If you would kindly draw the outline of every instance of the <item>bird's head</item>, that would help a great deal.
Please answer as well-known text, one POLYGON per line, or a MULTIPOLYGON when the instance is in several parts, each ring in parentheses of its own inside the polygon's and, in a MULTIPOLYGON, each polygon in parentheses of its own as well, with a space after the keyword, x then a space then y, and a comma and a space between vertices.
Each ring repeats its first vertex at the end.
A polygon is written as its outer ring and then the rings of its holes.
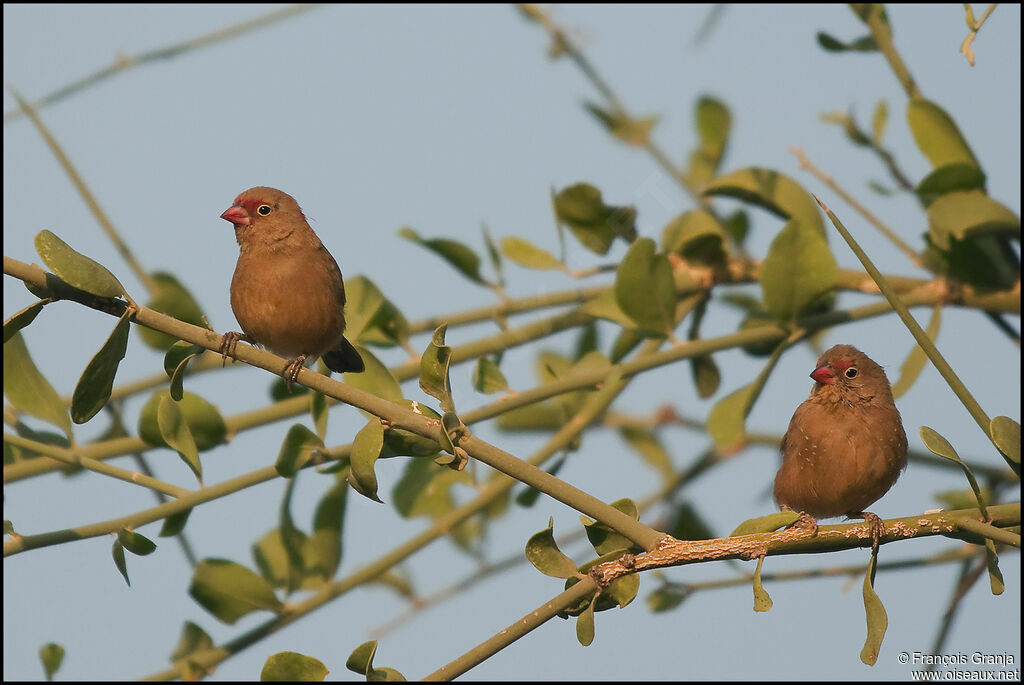
POLYGON ((260 186, 248 189, 236 197, 231 207, 223 212, 219 217, 233 224, 239 244, 245 246, 249 241, 274 242, 284 240, 290 237, 295 231, 310 230, 304 214, 296 201, 287 193, 273 188, 260 186))
POLYGON ((838 400, 852 402, 856 400, 869 402, 876 400, 892 402, 891 390, 883 369, 860 350, 850 345, 836 345, 829 349, 818 359, 816 367, 810 376, 816 382, 812 393, 838 400))

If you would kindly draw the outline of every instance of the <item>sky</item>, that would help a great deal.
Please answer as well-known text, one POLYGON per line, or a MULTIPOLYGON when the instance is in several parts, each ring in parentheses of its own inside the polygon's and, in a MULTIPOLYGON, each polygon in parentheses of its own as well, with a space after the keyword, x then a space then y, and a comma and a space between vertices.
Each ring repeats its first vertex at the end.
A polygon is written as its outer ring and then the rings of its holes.
MULTIPOLYGON (((637 207, 639 234, 657 239, 667 221, 695 205, 643 151, 614 141, 580 106, 600 97, 572 62, 547 58, 548 37, 510 6, 344 6, 321 7, 240 37, 122 72, 41 111, 42 117, 143 266, 176 274, 196 296, 216 331, 237 330, 227 295, 238 246, 219 214, 248 186, 273 185, 294 195, 348 278, 365 274, 412 320, 492 304, 494 297, 397 233, 402 228, 463 241, 483 256, 482 224, 497 238, 516 235, 558 252, 549 193, 582 180, 601 189, 607 203, 637 207)), ((653 138, 680 164, 696 143, 693 114, 698 97, 711 94, 731 107, 733 127, 723 171, 763 165, 793 177, 838 212, 883 272, 928 277, 799 164, 788 148, 796 146, 918 248, 927 223, 914 197, 874 195, 867 183, 891 183, 879 161, 819 115, 851 110, 865 126, 880 99, 890 108, 885 143, 912 180, 930 171, 905 124, 906 97, 880 54, 824 53, 814 39, 819 30, 849 41, 867 32, 846 6, 730 5, 697 41, 710 6, 564 5, 551 10, 634 114, 660 116, 653 138)), ((581 648, 572 622, 553 620, 469 672, 466 679, 908 679, 900 653, 929 652, 960 570, 950 565, 880 574, 876 583, 890 622, 878 663, 870 669, 858 660, 865 632, 859 577, 768 583, 775 608, 755 615, 748 587, 697 593, 674 611, 652 614, 643 600, 658 583, 648 574, 633 605, 597 615, 595 643, 581 648)), ((4 679, 42 679, 38 647, 56 641, 68 650, 58 679, 129 679, 162 671, 187 619, 199 623, 219 644, 262 622, 266 613, 221 625, 186 594, 191 571, 179 548, 150 525, 140 530, 160 545, 151 556, 129 558, 130 588, 111 563, 109 539, 96 538, 16 555, 4 562, 4 679)), ((890 6, 896 45, 924 94, 955 118, 987 175, 989 194, 1020 215, 1020 6, 1000 4, 974 41, 974 68, 957 51, 966 33, 962 5, 890 6)), ((129 55, 176 43, 265 13, 270 7, 250 5, 4 5, 4 81, 31 101, 129 55)), ((30 123, 24 117, 4 124, 4 255, 38 263, 32 238, 46 228, 113 271, 132 295, 144 292, 30 123)), ((562 584, 523 563, 416 615, 382 638, 374 662, 420 679, 560 593, 562 584)), ((317 657, 341 680, 349 652, 406 608, 406 601, 380 586, 359 589, 221 664, 211 680, 254 679, 268 655, 288 649, 317 657)), ((4 515, 22 533, 37 533, 122 516, 154 505, 150 492, 94 474, 69 478, 52 475, 5 486, 4 515)), ((1020 349, 976 311, 946 308, 938 347, 988 413, 1020 419, 1020 349)), ((776 450, 751 448, 684 489, 681 495, 723 536, 746 518, 770 513, 776 450)), ((186 530, 198 554, 251 565, 250 543, 275 525, 284 482, 272 481, 196 509, 186 530)), ((1001 555, 1006 592, 995 598, 982 578, 961 603, 943 654, 1009 654, 1020 668, 1020 555, 1001 555)), ((60 393, 67 395, 113 325, 109 318, 71 303, 51 305, 24 333, 35 362, 60 393)), ((921 450, 920 425, 939 429, 963 457, 996 467, 1003 461, 931 366, 898 402, 912 449, 921 450)), ((711 401, 696 398, 688 363, 638 377, 615 408, 643 418, 668 402, 695 418, 757 374, 764 360, 729 350, 715 355, 723 383, 711 401)), ((588 435, 558 476, 605 501, 644 497, 659 480, 609 429, 588 435)), ((401 520, 389 502, 403 459, 378 464, 383 505, 350 496, 341 576, 352 572, 426 527, 426 520, 401 520)), ((810 388, 815 353, 804 344, 784 355, 747 420, 750 431, 781 433, 810 388)), ((579 514, 544 497, 495 523, 484 546, 489 560, 516 554, 553 517, 556 536, 579 530, 579 514)), ((962 474, 912 464, 894 488, 872 508, 883 517, 909 516, 937 506, 936 493, 967 488, 962 474)), ((241 433, 228 445, 204 454, 204 480, 211 484, 274 462, 284 425, 241 433)), ((894 375, 915 343, 895 315, 831 329, 824 342, 857 345, 894 375)), ((237 365, 186 384, 230 416, 265 406, 270 378, 255 368, 237 365)), ((421 593, 431 593, 473 573, 476 562, 443 539, 401 566, 421 593)), ((607 274, 579 282, 561 273, 528 270, 506 262, 507 294, 521 297, 611 282, 607 274)), ((515 390, 533 387, 536 350, 571 351, 576 336, 570 332, 506 353, 501 367, 515 390)), ((834 554, 769 558, 765 573, 867 563, 866 549, 834 554)), ((668 427, 661 435, 677 468, 686 467, 709 443, 704 433, 668 427)), ((133 334, 117 383, 159 373, 162 359, 133 334)), ((688 583, 729 577, 754 565, 713 563, 664 571, 667 579, 688 583)), ((881 561, 919 558, 959 546, 938 537, 884 546, 881 561)), ((509 434, 484 423, 474 433, 525 459, 545 438, 509 434)), ((753 208, 749 253, 762 257, 783 222, 753 208)), ((296 521, 308 522, 324 481, 303 473, 292 505, 296 521)), ((192 488, 193 477, 169 449, 149 454, 158 477, 192 488)), ((364 421, 355 409, 333 410, 327 443, 347 443, 364 421)), ((569 240, 567 259, 573 269, 615 263, 626 253, 621 241, 602 259, 569 240)), ((493 401, 472 389, 466 364, 451 373, 460 412, 493 401)), ((715 302, 702 329, 706 337, 731 333, 740 321, 732 309, 715 302)), ((4 277, 4 319, 34 300, 18 282, 4 277)), ((447 340, 454 346, 495 332, 493 323, 452 329, 447 340)), ((860 265, 834 231, 830 243, 841 268, 860 265)), ((95 438, 105 426, 98 419, 76 429, 79 442, 95 438)), ((843 293, 839 307, 861 306, 874 298, 843 293)), ((616 334, 609 323, 601 328, 604 350, 616 334)), ((401 350, 384 350, 382 361, 400 363, 401 350)), ((405 396, 429 400, 412 382, 405 396)), ((126 404, 135 416, 145 397, 126 404)))

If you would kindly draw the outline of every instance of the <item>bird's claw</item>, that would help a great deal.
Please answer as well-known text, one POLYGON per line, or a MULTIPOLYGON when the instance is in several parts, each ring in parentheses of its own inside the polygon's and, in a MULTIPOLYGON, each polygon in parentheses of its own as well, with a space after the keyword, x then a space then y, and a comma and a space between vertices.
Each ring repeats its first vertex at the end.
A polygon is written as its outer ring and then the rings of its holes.
POLYGON ((286 365, 282 371, 282 376, 285 377, 287 390, 291 392, 292 386, 295 382, 300 371, 303 368, 307 355, 303 354, 290 360, 286 365))
POLYGON ((222 343, 220 348, 220 352, 222 356, 222 368, 225 364, 228 356, 234 357, 237 344, 239 340, 250 340, 242 333, 234 331, 230 331, 222 336, 222 343))
POLYGON ((877 554, 878 549, 880 542, 880 538, 886 534, 886 529, 884 523, 880 517, 871 512, 862 512, 855 514, 851 514, 850 517, 856 517, 863 518, 868 525, 872 538, 872 555, 877 554))
POLYGON ((810 531, 812 537, 817 536, 819 527, 817 520, 812 516, 804 512, 800 512, 798 519, 789 526, 791 528, 801 529, 810 531))

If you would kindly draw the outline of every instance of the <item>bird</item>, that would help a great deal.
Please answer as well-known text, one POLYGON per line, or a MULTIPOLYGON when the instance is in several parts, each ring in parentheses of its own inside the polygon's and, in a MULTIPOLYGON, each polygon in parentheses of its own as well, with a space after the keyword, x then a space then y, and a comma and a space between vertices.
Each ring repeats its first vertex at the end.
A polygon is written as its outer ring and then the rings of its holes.
POLYGON ((870 526, 874 553, 885 530, 881 518, 866 509, 889 491, 906 467, 908 442, 886 375, 882 367, 852 345, 839 344, 822 353, 810 377, 815 381, 809 396, 795 411, 780 444, 782 462, 774 482, 774 498, 781 508, 800 512, 804 518, 800 525, 817 529, 816 519, 842 516, 865 519, 870 526))
POLYGON ((258 185, 242 192, 219 217, 232 224, 240 250, 230 287, 230 305, 243 333, 231 332, 224 335, 221 351, 224 356, 232 354, 239 340, 255 343, 290 360, 281 372, 290 389, 307 359, 321 356, 329 369, 336 372, 362 372, 366 368, 360 354, 345 337, 345 292, 343 278, 338 264, 311 227, 296 200, 285 191, 258 185))

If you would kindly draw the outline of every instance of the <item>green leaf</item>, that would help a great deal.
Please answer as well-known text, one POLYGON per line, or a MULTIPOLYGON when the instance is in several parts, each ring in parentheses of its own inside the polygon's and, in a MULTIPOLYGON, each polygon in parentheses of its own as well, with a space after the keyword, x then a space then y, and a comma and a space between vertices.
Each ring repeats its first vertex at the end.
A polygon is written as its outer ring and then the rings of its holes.
POLYGON ((127 293, 114 275, 100 264, 76 251, 49 230, 43 230, 36 235, 34 241, 37 252, 48 268, 66 283, 78 289, 100 297, 115 298, 127 293))
POLYGON ((375 462, 380 455, 383 443, 384 429, 378 417, 371 417, 367 423, 357 434, 354 439, 350 457, 351 469, 349 475, 349 481, 359 493, 377 502, 382 502, 377 495, 377 481, 374 469, 375 462))
POLYGON ((782 322, 792 321, 807 313, 818 308, 834 290, 838 281, 838 267, 825 239, 817 230, 798 221, 790 220, 772 242, 761 269, 761 283, 764 302, 766 310, 782 322))
POLYGON ((659 613, 671 610, 677 607, 693 593, 687 587, 665 586, 652 591, 647 597, 647 604, 649 609, 654 613, 659 613))
MULTIPOLYGON (((406 430, 392 427, 386 430, 384 434, 384 446, 381 453, 380 458, 396 456, 422 457, 435 455, 439 451, 440 447, 437 441, 406 430)), ((430 420, 436 421, 440 424, 441 415, 430 407, 413 400, 399 399, 397 403, 430 420)))
POLYGON ((317 659, 290 651, 285 651, 270 656, 266 661, 261 672, 260 678, 261 682, 320 682, 324 680, 329 672, 325 665, 317 659))
POLYGON ((4 393, 13 406, 25 413, 62 429, 70 441, 72 437, 72 428, 67 409, 53 388, 35 365, 19 332, 4 343, 3 354, 3 379, 4 393))
POLYGON ((171 655, 172 662, 178 662, 196 653, 213 647, 214 643, 211 637, 198 625, 191 621, 186 621, 183 626, 182 632, 178 642, 171 655))
POLYGON ((940 167, 935 169, 922 180, 913 192, 926 201, 931 201, 932 197, 939 196, 958 191, 984 190, 986 181, 986 174, 979 168, 971 164, 963 163, 957 163, 940 167))
POLYGON ((658 438, 654 430, 644 427, 625 426, 620 429, 620 434, 630 447, 640 454, 647 464, 656 469, 665 482, 671 482, 675 475, 675 471, 669 454, 658 438))
POLYGON ((460 242, 453 240, 441 238, 435 239, 423 239, 413 228, 405 227, 398 232, 399 236, 421 245, 441 257, 468 279, 482 285, 491 285, 479 274, 481 259, 471 248, 460 242))
POLYGON ((577 617, 576 628, 577 640, 582 646, 586 647, 592 644, 595 634, 595 624, 594 613, 596 601, 596 597, 588 603, 585 610, 577 617))
POLYGON ((510 390, 507 381, 497 364, 487 357, 479 357, 474 368, 472 378, 473 387, 479 392, 486 394, 491 394, 497 392, 504 392, 510 390))
POLYGON ((343 525, 349 487, 342 479, 325 492, 318 503, 313 520, 313 530, 307 541, 304 555, 310 556, 309 572, 318 574, 324 581, 330 581, 336 574, 342 557, 343 525))
POLYGON ((631 145, 642 146, 649 142, 651 131, 658 121, 658 117, 652 116, 635 119, 629 117, 624 114, 610 112, 590 102, 584 102, 584 108, 608 130, 614 136, 631 145))
POLYGON ((61 645, 52 642, 44 645, 40 648, 39 653, 40 660, 43 666, 47 681, 53 680, 53 676, 59 669, 65 655, 65 650, 61 645))
POLYGON ((222 622, 233 624, 241 617, 254 611, 265 610, 279 612, 284 608, 274 593, 272 586, 262 577, 248 568, 224 559, 208 558, 199 562, 194 570, 188 593, 206 610, 222 622))
POLYGON ((102 347, 90 361, 75 387, 71 405, 71 417, 74 422, 80 424, 87 422, 105 406, 110 397, 112 387, 120 362, 125 356, 130 328, 129 311, 126 310, 102 347))
POLYGON ((500 254, 488 229, 485 223, 482 226, 482 233, 486 248, 500 286, 504 286, 504 279, 502 262, 500 254))
POLYGON ((747 167, 716 178, 703 191, 703 195, 732 197, 761 207, 786 220, 794 219, 818 231, 824 239, 825 233, 824 224, 816 202, 797 182, 785 175, 773 170, 755 167, 747 167))
POLYGON ((750 407, 755 384, 751 383, 731 393, 720 400, 712 407, 707 419, 707 428, 718 450, 723 453, 730 453, 744 444, 746 440, 745 419, 750 407))
POLYGON ((952 164, 967 164, 977 167, 981 167, 953 119, 938 105, 917 96, 909 101, 907 107, 907 117, 910 128, 918 147, 929 160, 935 169, 952 164))
POLYGON ((993 441, 1002 453, 1011 467, 1019 474, 1020 470, 1021 440, 1020 442, 1021 428, 1019 423, 1006 416, 997 416, 990 421, 990 431, 993 441))
POLYGON ((727 243, 728 233, 711 213, 704 210, 691 210, 680 214, 663 227, 661 242, 665 252, 673 252, 682 256, 689 261, 706 265, 720 265, 724 263, 728 255, 727 243))
POLYGON ((372 663, 377 647, 377 641, 369 641, 354 649, 345 664, 348 669, 366 677, 369 682, 404 682, 405 678, 397 670, 390 668, 374 668, 372 663))
POLYGON ((124 549, 123 545, 119 540, 115 540, 112 546, 112 556, 116 567, 128 585, 130 586, 130 581, 127 570, 124 549))
MULTIPOLYGON (((224 443, 227 432, 227 427, 217 408, 198 395, 185 391, 182 398, 178 403, 198 450, 203 451, 224 443)), ((162 436, 157 419, 158 408, 165 397, 170 397, 169 391, 161 390, 153 393, 140 412, 138 428, 139 436, 147 443, 154 446, 169 446, 162 436)))
POLYGON ((173 343, 164 355, 164 369, 170 380, 169 390, 172 398, 179 402, 182 398, 184 392, 183 387, 184 375, 191 360, 200 355, 206 348, 180 340, 173 343))
POLYGON ((844 52, 848 51, 861 52, 871 52, 879 50, 875 40, 870 34, 846 43, 845 43, 824 32, 817 32, 817 40, 820 46, 825 50, 829 52, 844 52))
POLYGON ((616 301, 622 311, 634 321, 643 330, 665 336, 671 334, 674 324, 676 303, 675 286, 671 267, 665 254, 656 254, 657 245, 651 238, 640 238, 633 242, 618 268, 615 286, 616 301))
POLYGON ((442 323, 434 332, 431 342, 421 357, 420 368, 420 386, 423 391, 440 400, 443 412, 455 412, 448 371, 451 357, 451 348, 445 344, 445 335, 447 323, 442 323))
MULTIPOLYGON (((154 272, 151 277, 156 289, 147 306, 154 310, 190 324, 205 328, 203 311, 190 292, 172 274, 164 272, 154 272)), ((140 326, 137 329, 144 343, 153 348, 160 350, 168 350, 178 339, 162 332, 140 326)))
POLYGON ((501 239, 501 251, 505 256, 518 264, 529 268, 543 270, 558 269, 567 270, 567 268, 560 260, 550 253, 524 239, 512 236, 501 239))
POLYGON ((943 250, 949 250, 953 239, 962 240, 984 236, 995 236, 1011 238, 1019 241, 1021 227, 1019 218, 1008 208, 979 191, 950 192, 935 200, 928 208, 929 230, 928 235, 932 243, 943 250))
POLYGON ((550 518, 548 527, 532 536, 527 543, 525 550, 526 557, 531 564, 545 575, 564 579, 575 578, 579 576, 576 564, 559 549, 553 535, 553 518, 550 518))
POLYGON ((753 587, 754 601, 753 608, 755 612, 767 612, 773 607, 773 602, 767 592, 763 587, 761 577, 761 571, 765 556, 761 556, 758 558, 753 581, 753 587))
MULTIPOLYGON (((363 346, 355 346, 364 362, 365 370, 360 373, 344 373, 344 380, 347 384, 389 401, 398 402, 402 400, 402 392, 399 384, 389 369, 371 352, 363 346)), ((368 418, 370 413, 363 412, 368 418)))
POLYGON ((622 609, 634 600, 638 592, 639 588, 639 575, 634 573, 619 577, 610 583, 610 584, 601 594, 595 604, 596 611, 604 610, 603 603, 609 600, 622 609))
POLYGON ((580 307, 583 312, 595 317, 604 319, 614 322, 627 329, 634 329, 637 325, 619 306, 614 288, 609 288, 586 302, 580 307))
POLYGON ((289 548, 294 549, 295 543, 303 543, 306 537, 302 532, 292 529, 290 541, 286 541, 286 537, 279 526, 269 531, 252 545, 252 554, 259 573, 275 588, 287 588, 289 592, 301 585, 303 572, 301 557, 297 558, 289 548))
POLYGON ((874 590, 873 585, 877 562, 877 555, 872 554, 863 584, 863 596, 867 626, 867 635, 865 643, 860 655, 862 662, 869 666, 875 665, 887 627, 887 614, 880 599, 874 590))
POLYGON ((275 469, 283 478, 293 478, 298 471, 309 461, 314 451, 324 449, 323 441, 305 426, 300 424, 294 424, 289 429, 282 443, 275 465, 275 469))
POLYGON ((346 309, 346 335, 351 341, 383 346, 392 346, 405 343, 409 336, 409 328, 407 320, 401 312, 391 301, 387 299, 375 284, 364 276, 361 275, 346 279, 345 286, 347 298, 346 309))
POLYGON ((791 511, 782 511, 770 515, 748 519, 744 521, 731 532, 729 537, 771 532, 790 525, 799 519, 799 513, 791 511))
MULTIPOLYGON (((598 554, 603 555, 618 551, 623 552, 634 548, 633 542, 600 521, 593 521, 586 517, 581 516, 581 520, 584 526, 588 540, 598 554)), ((635 503, 631 499, 625 498, 612 503, 611 506, 634 519, 638 519, 638 511, 635 503)))
POLYGON ((176 451, 193 472, 201 484, 202 481, 201 463, 199 459, 197 446, 184 413, 178 403, 168 395, 160 399, 156 414, 158 428, 164 443, 176 451))
POLYGON ((700 355, 691 358, 690 361, 698 394, 701 399, 707 399, 711 397, 716 393, 721 381, 721 375, 716 364, 711 355, 700 355))
POLYGON ((553 200, 556 218, 562 224, 568 227, 575 237, 588 249, 600 255, 606 255, 616 235, 622 237, 629 243, 636 238, 636 210, 632 207, 619 207, 604 204, 600 190, 589 184, 579 183, 568 187, 557 193, 553 200))
POLYGON ((3 329, 3 340, 5 344, 17 332, 31 324, 47 303, 51 302, 47 298, 36 302, 24 308, 10 317, 4 322, 3 329))
POLYGON ((150 540, 141 534, 126 528, 121 528, 118 532, 118 541, 130 552, 139 556, 145 556, 150 554, 156 550, 157 546, 150 540))
POLYGON ((431 459, 410 459, 401 476, 392 489, 395 510, 405 518, 424 516, 435 518, 451 511, 457 505, 452 493, 453 488, 459 484, 473 486, 472 476, 466 471, 458 471, 448 468, 440 468, 431 459))
POLYGON ((169 537, 177 535, 183 530, 192 511, 192 507, 166 517, 163 521, 159 535, 161 537, 169 537))

